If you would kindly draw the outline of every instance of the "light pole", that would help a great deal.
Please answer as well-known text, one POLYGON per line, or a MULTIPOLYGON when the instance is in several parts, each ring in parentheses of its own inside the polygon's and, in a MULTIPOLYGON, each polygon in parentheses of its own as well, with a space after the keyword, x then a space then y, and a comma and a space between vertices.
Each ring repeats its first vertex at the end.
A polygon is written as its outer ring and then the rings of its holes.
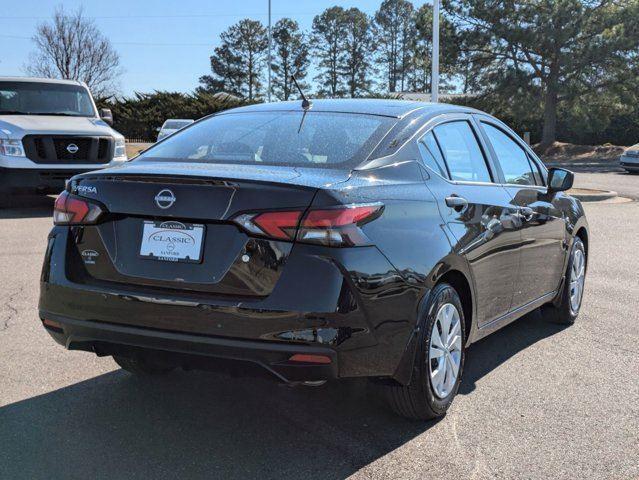
POLYGON ((272 57, 271 50, 272 41, 271 20, 271 0, 268 0, 268 90, 267 97, 269 104, 271 101, 271 55, 272 57))
POLYGON ((431 97, 431 102, 437 103, 439 95, 439 40, 440 0, 433 0, 433 37, 432 60, 432 66, 431 97))

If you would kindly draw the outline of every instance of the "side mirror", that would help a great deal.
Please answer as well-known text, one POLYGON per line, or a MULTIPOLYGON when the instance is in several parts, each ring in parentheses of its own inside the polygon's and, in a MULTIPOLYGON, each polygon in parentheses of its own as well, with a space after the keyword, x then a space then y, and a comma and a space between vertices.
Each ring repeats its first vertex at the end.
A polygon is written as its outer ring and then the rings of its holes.
POLYGON ((113 117, 112 113, 110 109, 100 109, 99 114, 100 118, 109 125, 112 126, 113 124, 113 117))
POLYGON ((569 190, 573 186, 574 180, 574 173, 568 170, 561 168, 550 168, 548 176, 548 192, 552 193, 569 190))
POLYGON ((161 131, 161 127, 157 127, 156 129, 155 127, 155 131, 159 133, 161 131))

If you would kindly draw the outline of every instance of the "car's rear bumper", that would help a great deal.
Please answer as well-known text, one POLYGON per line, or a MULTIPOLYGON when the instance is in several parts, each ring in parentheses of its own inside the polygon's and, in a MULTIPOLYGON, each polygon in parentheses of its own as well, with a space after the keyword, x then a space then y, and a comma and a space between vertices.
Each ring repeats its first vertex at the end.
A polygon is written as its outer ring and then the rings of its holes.
MULTIPOLYGON (((133 354, 137 351, 156 352, 160 354, 174 354, 173 361, 186 367, 207 364, 207 359, 221 359, 238 361, 240 371, 243 363, 252 363, 270 372, 280 381, 292 383, 297 382, 327 380, 336 378, 338 370, 336 351, 331 348, 315 346, 282 344, 278 343, 242 340, 148 329, 87 320, 72 319, 49 313, 41 310, 40 317, 61 326, 45 326, 50 335, 60 344, 71 350, 81 350, 93 352, 101 355, 120 354, 133 354), (289 361, 295 354, 314 355, 326 359, 326 363, 318 363, 289 361)), ((209 367, 215 368, 215 362, 208 362, 209 367)))
POLYGON ((92 280, 81 276, 71 280, 67 272, 68 264, 70 228, 56 227, 50 236, 42 273, 39 308, 41 318, 57 321, 63 325, 62 332, 51 332, 64 346, 109 354, 104 346, 123 345, 202 356, 243 360, 263 366, 287 381, 308 381, 340 377, 371 376, 394 377, 414 333, 418 314, 416 306, 422 294, 417 287, 409 285, 376 247, 332 249, 300 245, 289 258, 273 292, 264 298, 236 298, 205 293, 92 280), (332 359, 329 365, 292 366, 286 362, 292 354, 320 351, 332 359))

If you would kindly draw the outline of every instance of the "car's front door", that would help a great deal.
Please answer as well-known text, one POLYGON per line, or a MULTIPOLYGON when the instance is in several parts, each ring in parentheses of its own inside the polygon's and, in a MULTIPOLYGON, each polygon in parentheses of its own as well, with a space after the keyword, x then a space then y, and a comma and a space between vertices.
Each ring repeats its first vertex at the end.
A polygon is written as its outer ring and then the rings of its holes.
POLYGON ((494 162, 500 171, 505 189, 510 194, 512 207, 519 209, 522 241, 519 274, 515 285, 512 309, 517 308, 545 296, 551 296, 557 289, 564 269, 566 226, 561 210, 553 203, 553 196, 548 195, 542 170, 526 149, 514 135, 501 125, 488 119, 480 119, 480 125, 494 157, 494 162))
POLYGON ((428 184, 440 204, 440 210, 447 225, 457 241, 453 249, 467 259, 474 279, 476 303, 476 319, 479 326, 487 324, 510 311, 519 262, 520 235, 517 215, 513 215, 511 199, 507 192, 495 182, 475 128, 470 118, 456 116, 454 120, 445 121, 429 131, 418 140, 418 146, 424 163, 433 173, 428 184))

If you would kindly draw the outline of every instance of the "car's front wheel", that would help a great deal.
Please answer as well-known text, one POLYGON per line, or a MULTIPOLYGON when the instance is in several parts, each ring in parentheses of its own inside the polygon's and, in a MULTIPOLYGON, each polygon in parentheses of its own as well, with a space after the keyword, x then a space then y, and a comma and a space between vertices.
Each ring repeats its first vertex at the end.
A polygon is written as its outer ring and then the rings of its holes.
POLYGON ((575 237, 568 262, 565 280, 565 284, 557 304, 550 304, 545 307, 545 312, 553 322, 560 324, 569 325, 573 325, 580 311, 583 296, 585 281, 587 261, 586 249, 583 242, 579 237, 575 237))
POLYGON ((427 313, 419 333, 419 341, 414 363, 410 385, 402 385, 395 383, 382 386, 391 407, 398 414, 407 418, 425 420, 444 416, 457 392, 461 379, 465 357, 464 340, 464 316, 461 300, 455 289, 447 283, 440 283, 433 289, 427 313))

